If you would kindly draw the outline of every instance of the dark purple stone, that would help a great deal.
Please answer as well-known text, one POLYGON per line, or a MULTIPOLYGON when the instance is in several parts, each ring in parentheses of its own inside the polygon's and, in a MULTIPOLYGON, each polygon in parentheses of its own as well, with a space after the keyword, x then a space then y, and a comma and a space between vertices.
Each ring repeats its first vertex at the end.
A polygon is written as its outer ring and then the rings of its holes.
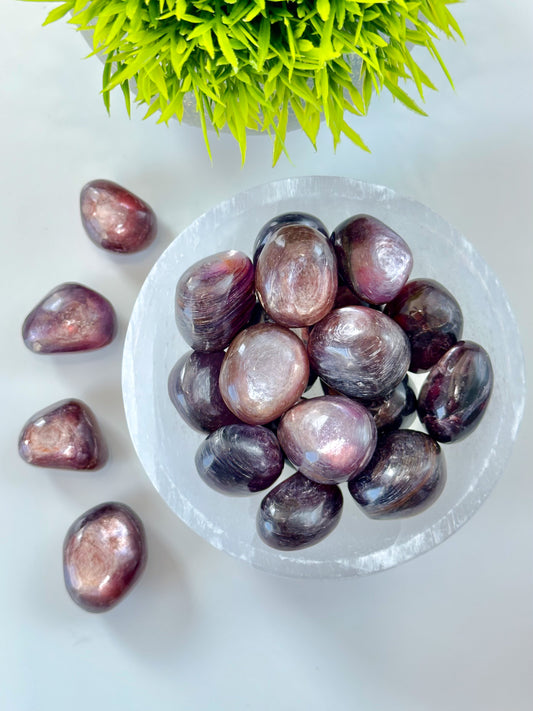
POLYGON ((185 340, 194 350, 205 351, 220 351, 225 349, 234 337, 248 322, 256 301, 254 287, 254 268, 248 257, 239 251, 231 250, 213 255, 196 262, 180 277, 176 290, 176 320, 179 331, 185 340))
POLYGON ((94 507, 86 512, 75 521, 67 532, 63 549, 63 564, 65 584, 70 597, 81 607, 90 612, 103 612, 109 610, 122 600, 139 578, 145 566, 147 555, 144 528, 138 516, 125 504, 109 502, 94 507))
POLYGON ((419 395, 418 413, 420 419, 432 437, 441 442, 453 442, 462 439, 471 433, 479 424, 488 404, 493 389, 493 372, 490 359, 485 350, 477 344, 469 341, 461 341, 448 350, 430 371, 419 395))
POLYGON ((267 545, 282 551, 297 550, 316 544, 327 536, 336 526, 340 519, 343 503, 343 497, 339 486, 316 483, 298 472, 273 488, 262 501, 257 517, 257 530, 260 537, 267 545))
POLYGON ((22 334, 25 345, 32 351, 41 354, 95 350, 105 346, 112 341, 116 331, 116 319, 113 307, 108 300, 95 291, 77 283, 64 283, 49 292, 30 313, 25 319, 22 329, 22 334))
POLYGON ((197 451, 195 461, 197 470, 202 480, 212 488, 222 493, 237 496, 247 495, 269 488, 280 475, 284 465, 284 456, 274 433, 264 427, 241 424, 235 424, 222 427, 207 437, 197 451))
POLYGON ((109 180, 97 179, 88 183, 82 188, 80 196, 80 210, 83 227, 92 241, 99 246, 107 250, 120 253, 133 253, 146 248, 153 240, 156 234, 157 227, 155 214, 148 204, 123 187, 109 180))
POLYGON ((406 284, 396 298, 386 305, 384 312, 400 325, 408 337, 411 347, 411 362, 408 370, 415 373, 426 371, 434 365, 444 353, 461 338, 463 326, 463 318, 460 306, 451 293, 439 283, 430 279, 416 279, 406 284))
POLYGON ((333 249, 326 237, 313 228, 298 224, 280 226, 265 245, 257 260, 255 280, 257 294, 265 310, 275 322, 287 327, 299 327, 313 325, 330 311, 334 302, 338 282, 336 257, 333 249))
POLYGON ((46 407, 33 415, 24 426, 19 438, 18 448, 20 456, 30 464, 41 467, 76 470, 91 470, 101 467, 107 459, 107 450, 95 417, 89 408, 83 402, 73 399, 67 399, 46 407))
POLYGON ((348 306, 331 312, 312 329, 309 341, 308 350, 311 366, 329 386, 353 398, 364 400, 371 400, 385 396, 400 383, 406 373, 410 358, 409 342, 400 327, 387 316, 375 309, 355 306, 348 306))
POLYGON ((414 420, 416 415, 417 403, 417 399, 415 394, 409 383, 407 375, 397 387, 384 398, 370 401, 365 401, 364 404, 373 417, 379 433, 383 433, 395 430, 401 427, 407 429, 414 420))
POLYGON ((357 296, 372 304, 383 304, 394 298, 409 278, 413 262, 412 253, 403 238, 382 222, 376 218, 364 214, 350 217, 335 228, 332 236, 339 264, 339 271, 344 280, 357 296))
POLYGON ((310 399, 299 403, 283 415, 277 433, 280 444, 289 459, 300 472, 315 481, 325 484, 335 484, 343 482, 367 465, 375 449, 377 438, 376 428, 372 417, 368 410, 359 403, 344 396, 325 396, 310 399))
POLYGON ((258 234, 254 243, 254 256, 253 261, 255 265, 260 254, 266 243, 279 227, 286 225, 298 224, 313 228, 329 239, 329 233, 326 227, 321 220, 307 213, 293 212, 281 214, 268 221, 261 229, 258 234))
POLYGON ((170 398, 179 413, 188 425, 202 432, 211 432, 223 426, 240 422, 238 418, 228 409, 221 396, 218 383, 221 365, 225 355, 224 351, 218 352, 209 352, 189 351, 180 358, 171 371, 168 380, 168 390, 170 398))
POLYGON ((379 437, 375 452, 367 467, 348 482, 348 488, 352 496, 369 518, 382 519, 408 517, 426 509, 436 500, 443 490, 446 479, 446 467, 444 457, 438 444, 426 434, 411 430, 398 430, 379 437))
POLYGON ((346 306, 362 306, 369 307, 372 305, 355 295, 351 289, 345 284, 339 283, 333 309, 342 308, 346 306))

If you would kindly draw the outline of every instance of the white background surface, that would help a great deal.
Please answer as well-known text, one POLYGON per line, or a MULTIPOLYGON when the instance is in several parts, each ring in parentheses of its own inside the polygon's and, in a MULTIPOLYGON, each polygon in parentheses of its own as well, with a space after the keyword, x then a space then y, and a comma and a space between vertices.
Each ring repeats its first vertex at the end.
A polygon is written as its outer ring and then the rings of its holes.
POLYGON ((531 82, 533 7, 529 1, 473 0, 454 9, 468 43, 441 42, 439 47, 456 83, 455 93, 429 61, 423 63, 441 90, 427 99, 428 118, 416 117, 384 96, 374 101, 369 117, 356 123, 373 152, 368 156, 345 142, 333 153, 328 133, 322 130, 317 154, 302 134, 292 134, 288 142, 292 164, 283 157, 275 169, 270 168, 270 142, 265 136, 251 139, 245 168, 230 136, 213 142, 214 162, 209 163, 198 129, 141 122, 141 110, 129 121, 117 95, 109 119, 98 96, 102 68, 97 59, 81 61, 87 47, 66 24, 39 27, 51 5, 2 1, 0 12, 0 127, 2 142, 0 177, 2 261, 1 477, 0 558, 1 571, 0 708, 5 711, 116 709, 230 710, 314 709, 410 711, 530 709, 533 692, 533 480, 528 448, 533 418, 529 407, 508 469, 486 504, 462 530, 432 552, 403 566, 372 577, 333 581, 288 580, 263 574, 211 548, 171 514, 144 476, 129 440, 120 395, 121 350, 128 317, 145 275, 169 241, 203 211, 244 188, 277 178, 304 174, 344 175, 389 186, 428 205, 462 231, 501 278, 521 327, 527 364, 533 351, 531 316, 533 249, 533 87, 531 82), (91 615, 74 606, 64 591, 60 547, 69 524, 87 508, 111 498, 130 504, 146 523, 150 557, 143 579, 129 597, 107 615, 91 615), (64 281, 80 281, 104 293, 116 307, 121 327, 115 343, 99 353, 40 358, 26 350, 19 335, 23 318, 47 290, 64 281), (21 425, 35 410, 66 397, 80 397, 93 408, 107 435, 112 458, 101 472, 81 474, 33 469, 19 460, 15 446, 21 425), (125 260, 97 249, 83 234, 78 215, 78 193, 85 181, 102 176, 126 185, 153 205, 161 223, 158 241, 145 253, 125 260))

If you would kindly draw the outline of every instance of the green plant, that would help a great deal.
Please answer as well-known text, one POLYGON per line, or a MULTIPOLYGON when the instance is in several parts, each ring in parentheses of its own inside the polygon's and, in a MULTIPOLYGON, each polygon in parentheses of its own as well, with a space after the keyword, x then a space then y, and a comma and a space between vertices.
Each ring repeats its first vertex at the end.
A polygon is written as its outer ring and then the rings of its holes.
POLYGON ((413 82, 422 101, 424 88, 436 89, 411 55, 411 47, 425 47, 452 81, 435 45, 439 31, 448 37, 463 36, 447 6, 459 0, 229 0, 65 0, 46 17, 45 25, 71 13, 69 24, 92 32, 94 53, 106 55, 103 73, 103 99, 109 112, 110 91, 120 86, 130 113, 130 80, 136 83, 136 102, 149 106, 145 118, 159 111, 159 122, 183 117, 185 96, 194 95, 209 153, 208 122, 218 131, 228 125, 245 158, 247 129, 267 132, 274 139, 273 158, 275 164, 284 148, 289 112, 293 113, 314 146, 322 117, 331 131, 335 147, 343 134, 363 149, 368 150, 358 133, 346 121, 346 112, 360 116, 367 113, 373 91, 386 90, 413 111, 425 113, 400 85, 405 80, 413 82), (355 82, 348 57, 355 55, 362 61, 360 81, 355 82))

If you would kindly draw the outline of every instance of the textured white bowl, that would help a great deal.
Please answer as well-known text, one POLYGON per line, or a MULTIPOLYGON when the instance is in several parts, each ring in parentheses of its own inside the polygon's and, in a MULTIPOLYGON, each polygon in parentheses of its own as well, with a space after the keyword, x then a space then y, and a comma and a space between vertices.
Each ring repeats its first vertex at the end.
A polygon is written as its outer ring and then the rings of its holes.
POLYGON ((283 180, 250 189, 218 205, 197 219, 173 241, 152 269, 141 290, 133 310, 125 342, 122 379, 126 417, 136 451, 153 485, 173 511, 190 527, 217 548, 265 570, 279 574, 302 577, 335 577, 376 572, 396 565, 430 550, 457 530, 477 511, 505 469, 522 415, 525 396, 524 364, 517 327, 505 293, 494 274, 465 238, 429 209, 386 188, 340 177, 306 177, 283 180), (211 253, 234 248, 252 255, 254 239, 262 225, 276 214, 299 210, 317 215, 330 230, 347 217, 360 213, 373 214, 406 238, 415 256, 412 277, 432 277, 445 285, 459 300, 464 313, 464 338, 481 343, 490 354, 495 374, 495 387, 486 415, 475 432, 462 442, 443 446, 449 477, 441 498, 424 513, 404 520, 372 521, 358 508, 343 484, 344 508, 339 526, 321 543, 301 551, 281 553, 266 546, 256 535, 255 516, 264 492, 245 498, 229 498, 206 487, 195 471, 194 456, 203 436, 187 427, 169 400, 166 381, 173 364, 188 348, 175 327, 174 294, 177 280, 187 267, 211 253))

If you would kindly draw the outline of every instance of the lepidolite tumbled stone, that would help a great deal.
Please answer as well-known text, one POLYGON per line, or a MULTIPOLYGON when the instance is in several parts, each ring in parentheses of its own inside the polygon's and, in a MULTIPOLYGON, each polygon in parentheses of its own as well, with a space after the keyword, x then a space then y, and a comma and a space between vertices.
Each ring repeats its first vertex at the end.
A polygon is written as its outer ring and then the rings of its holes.
POLYGON ((403 238, 382 222, 376 218, 363 214, 349 218, 336 227, 332 235, 339 264, 339 270, 344 280, 360 298, 372 304, 386 303, 396 296, 409 277, 412 268, 413 260, 411 251, 403 238))
POLYGON ((225 355, 224 351, 210 352, 189 351, 182 356, 171 370, 168 381, 168 389, 170 398, 179 413, 188 425, 200 431, 211 432, 222 426, 240 422, 238 418, 228 409, 221 396, 218 383, 221 365, 225 355))
POLYGON ((380 437, 374 454, 368 466, 348 482, 348 487, 352 496, 370 518, 381 519, 407 517, 427 509, 438 498, 444 487, 446 479, 446 467, 444 457, 438 444, 426 434, 410 430, 398 430, 380 437))
POLYGON ((460 341, 455 345, 431 368, 419 394, 418 414, 420 419, 432 437, 441 442, 454 442, 467 436, 477 427, 486 410, 493 389, 493 371, 489 356, 481 346, 469 341, 460 341))
POLYGON ((197 451, 195 461, 197 470, 202 480, 212 488, 224 494, 240 496, 262 491, 272 485, 281 473, 284 465, 284 457, 275 434, 264 427, 239 424, 222 427, 207 437, 197 451))
POLYGON ((281 214, 271 219, 262 227, 257 236, 254 243, 254 254, 253 261, 255 265, 260 254, 266 243, 277 230, 279 228, 285 225, 291 225, 295 224, 310 227, 316 230, 329 239, 329 233, 323 222, 309 213, 293 212, 281 214))
POLYGON ((267 545, 279 550, 286 551, 302 549, 315 544, 322 540, 337 526, 342 512, 343 498, 340 488, 335 485, 326 485, 315 482, 298 472, 273 488, 262 501, 257 517, 257 530, 260 537, 267 545))
POLYGON ((228 408, 242 421, 249 424, 266 424, 276 419, 298 401, 307 386, 309 378, 309 364, 305 348, 301 340, 288 329, 272 324, 265 323, 249 327, 238 334, 229 347, 221 367, 219 382, 220 392, 228 408))
POLYGON ((463 326, 463 315, 458 302, 442 284, 430 279, 416 279, 406 284, 396 298, 386 305, 384 312, 400 325, 408 337, 411 348, 411 362, 408 370, 415 373, 426 371, 434 365, 444 353, 456 343, 461 337, 463 326))
POLYGON ((385 396, 400 383, 406 373, 410 359, 409 343, 401 328, 390 318, 377 310, 358 306, 350 306, 332 311, 315 326, 311 332, 308 347, 310 365, 328 385, 344 394, 357 399, 370 400, 385 396))
POLYGON ((334 484, 345 481, 367 465, 374 451, 377 439, 377 433, 373 418, 367 409, 357 402, 343 396, 323 396, 300 402, 283 415, 276 434, 284 451, 293 464, 301 473, 319 483, 334 484))
POLYGON ((33 415, 25 425, 20 435, 18 447, 20 456, 28 463, 36 466, 60 469, 83 470, 91 470, 102 466, 107 458, 107 449, 93 413, 83 402, 73 399, 67 399, 46 407, 33 415))
POLYGON ((255 282, 258 296, 265 310, 275 322, 288 327, 312 326, 330 311, 334 303, 338 280, 335 254, 328 239, 316 230, 305 225, 291 224, 279 227, 265 244, 257 260, 255 282))
POLYGON ((256 301, 254 286, 254 268, 249 258, 241 252, 232 250, 212 255, 197 262, 184 272, 178 282, 176 290, 175 307, 176 320, 178 328, 185 341, 195 350, 204 351, 220 351, 225 349, 234 337, 248 322, 256 301))
POLYGON ((108 502, 94 507, 86 512, 73 523, 67 532, 63 548, 63 566, 65 583, 68 593, 79 606, 90 612, 103 612, 110 609, 122 600, 139 578, 144 568, 147 554, 144 529, 141 521, 131 508, 122 503, 108 502))
POLYGON ((134 253, 147 247, 154 239, 157 227, 155 214, 148 204, 125 188, 109 180, 97 179, 88 183, 82 188, 80 196, 80 210, 83 227, 92 241, 99 246, 107 250, 120 253, 134 253))
POLYGON ((25 319, 22 329, 22 334, 25 345, 32 351, 41 354, 95 350, 104 347, 112 341, 116 331, 116 319, 114 310, 110 302, 97 292, 78 283, 64 283, 49 292, 30 313, 25 319))

